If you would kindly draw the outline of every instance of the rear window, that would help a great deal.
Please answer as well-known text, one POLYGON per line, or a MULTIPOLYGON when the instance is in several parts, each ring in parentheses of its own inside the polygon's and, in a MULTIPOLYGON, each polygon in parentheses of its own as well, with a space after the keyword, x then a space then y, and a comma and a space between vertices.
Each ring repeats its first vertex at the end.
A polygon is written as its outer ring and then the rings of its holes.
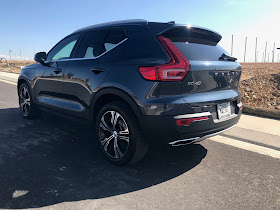
POLYGON ((188 60, 192 60, 209 61, 215 61, 219 60, 219 59, 223 53, 227 53, 222 47, 218 45, 214 46, 201 44, 184 42, 173 42, 177 47, 183 54, 188 60))
POLYGON ((212 31, 205 29, 196 27, 182 26, 175 26, 163 31, 160 35, 170 39, 178 48, 184 55, 188 60, 212 61, 217 61, 221 57, 223 53, 227 53, 223 48, 218 45, 218 42, 222 39, 221 35, 212 31))

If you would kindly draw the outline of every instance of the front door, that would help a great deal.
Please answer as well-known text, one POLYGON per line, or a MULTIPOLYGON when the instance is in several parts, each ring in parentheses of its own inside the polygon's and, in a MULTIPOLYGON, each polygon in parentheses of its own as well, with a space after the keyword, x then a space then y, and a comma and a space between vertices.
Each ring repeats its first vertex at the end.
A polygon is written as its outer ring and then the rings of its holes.
POLYGON ((34 95, 38 104, 52 108, 51 107, 55 106, 57 108, 62 108, 63 104, 64 96, 63 87, 64 73, 67 66, 71 57, 71 55, 80 35, 74 35, 64 39, 53 48, 48 54, 46 62, 46 65, 38 64, 38 65, 35 71, 35 81, 33 91, 34 89, 34 95))

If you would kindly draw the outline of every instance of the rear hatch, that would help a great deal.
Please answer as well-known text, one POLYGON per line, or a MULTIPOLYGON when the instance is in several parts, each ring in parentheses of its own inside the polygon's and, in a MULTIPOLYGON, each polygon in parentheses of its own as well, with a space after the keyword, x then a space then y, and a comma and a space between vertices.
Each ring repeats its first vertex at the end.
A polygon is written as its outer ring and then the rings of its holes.
POLYGON ((218 33, 205 29, 195 27, 179 26, 174 26, 169 28, 158 34, 159 35, 170 39, 182 53, 189 62, 190 64, 189 70, 186 75, 181 84, 181 94, 185 101, 191 106, 212 105, 227 101, 232 101, 236 99, 240 96, 238 89, 238 85, 241 74, 241 66, 235 61, 236 59, 228 55, 228 54, 218 43, 222 37, 218 33))

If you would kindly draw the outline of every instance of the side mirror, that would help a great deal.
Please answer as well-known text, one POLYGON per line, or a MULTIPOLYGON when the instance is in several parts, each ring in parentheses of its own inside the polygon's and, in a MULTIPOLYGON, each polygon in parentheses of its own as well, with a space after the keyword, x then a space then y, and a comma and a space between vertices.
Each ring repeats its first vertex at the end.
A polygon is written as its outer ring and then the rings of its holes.
POLYGON ((47 57, 46 52, 39 52, 35 54, 34 59, 35 61, 41 63, 42 65, 46 65, 46 63, 45 62, 47 57))

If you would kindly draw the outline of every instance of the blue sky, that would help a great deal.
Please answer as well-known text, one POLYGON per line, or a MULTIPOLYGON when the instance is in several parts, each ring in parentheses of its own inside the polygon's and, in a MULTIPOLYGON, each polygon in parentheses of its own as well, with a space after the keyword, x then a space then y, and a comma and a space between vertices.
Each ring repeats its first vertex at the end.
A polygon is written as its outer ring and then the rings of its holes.
POLYGON ((47 51, 55 44, 64 37, 79 28, 99 23, 127 19, 145 19, 151 21, 158 21, 165 22, 173 20, 179 23, 183 23, 202 26, 217 31, 224 37, 220 44, 230 52, 231 38, 231 34, 234 34, 234 54, 239 60, 243 60, 243 52, 245 36, 248 36, 248 61, 252 57, 254 49, 255 37, 258 36, 259 40, 259 53, 261 55, 266 41, 268 41, 268 47, 271 52, 275 41, 280 48, 280 32, 279 28, 280 12, 280 0, 268 0, 264 1, 256 0, 218 0, 206 1, 198 0, 194 1, 180 0, 165 1, 163 0, 143 0, 139 1, 127 0, 121 0, 117 1, 109 0, 105 1, 81 0, 47 0, 43 1, 39 0, 0 0, 1 13, 0 14, 1 25, 0 30, 0 56, 7 56, 11 48, 13 58, 18 58, 21 50, 21 56, 27 59, 32 59, 34 52, 41 51, 47 51))

